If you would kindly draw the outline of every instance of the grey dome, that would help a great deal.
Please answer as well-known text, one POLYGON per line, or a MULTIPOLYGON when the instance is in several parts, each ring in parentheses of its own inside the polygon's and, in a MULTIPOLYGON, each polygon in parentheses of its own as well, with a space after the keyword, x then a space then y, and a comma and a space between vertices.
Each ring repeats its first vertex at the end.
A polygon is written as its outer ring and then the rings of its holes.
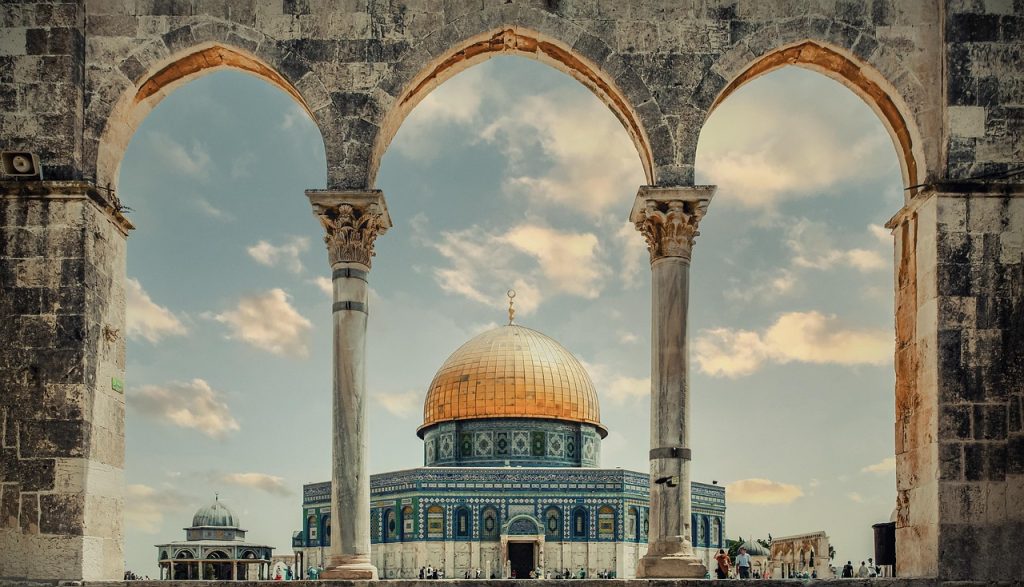
POLYGON ((219 500, 215 500, 212 504, 199 509, 194 515, 192 523, 193 527, 215 527, 238 528, 238 521, 231 510, 222 504, 219 500))
POLYGON ((769 556, 768 550, 756 541, 747 541, 742 544, 742 547, 746 549, 747 553, 752 557, 756 556, 758 557, 762 556, 766 557, 769 556))

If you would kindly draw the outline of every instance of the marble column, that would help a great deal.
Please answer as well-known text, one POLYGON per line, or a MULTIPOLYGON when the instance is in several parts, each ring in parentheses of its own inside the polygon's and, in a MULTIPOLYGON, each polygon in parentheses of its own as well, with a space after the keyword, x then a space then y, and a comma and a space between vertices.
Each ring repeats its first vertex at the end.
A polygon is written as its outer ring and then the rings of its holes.
POLYGON ((701 560, 695 556, 691 540, 690 429, 689 366, 687 327, 690 258, 699 223, 715 190, 715 186, 662 187, 642 186, 639 191, 629 218, 645 238, 650 255, 652 274, 652 331, 650 467, 651 481, 649 544, 647 553, 639 562, 637 573, 640 578, 703 578, 707 570, 701 560))
POLYGON ((368 311, 367 281, 376 238, 392 226, 383 195, 379 190, 353 191, 307 190, 306 194, 326 232, 325 240, 332 270, 333 292, 333 421, 331 519, 332 535, 330 539, 329 556, 322 579, 377 580, 378 572, 371 562, 370 541, 370 482, 367 464, 365 369, 365 345, 368 311))

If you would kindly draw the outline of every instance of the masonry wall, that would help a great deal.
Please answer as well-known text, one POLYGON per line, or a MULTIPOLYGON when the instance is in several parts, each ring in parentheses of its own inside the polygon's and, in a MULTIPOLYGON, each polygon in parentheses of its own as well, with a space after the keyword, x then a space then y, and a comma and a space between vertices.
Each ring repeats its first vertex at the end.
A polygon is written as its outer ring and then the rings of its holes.
POLYGON ((970 192, 936 194, 937 303, 938 485, 938 541, 939 577, 953 579, 972 578, 998 580, 1019 579, 1024 573, 1024 557, 978 557, 978 552, 1011 552, 1024 535, 1024 429, 1022 425, 1024 398, 1024 192, 979 186, 970 192))
POLYGON ((42 579, 94 579, 118 576, 123 570, 123 529, 124 397, 110 383, 124 377, 124 290, 125 234, 87 195, 84 185, 71 183, 58 186, 34 185, 39 191, 0 192, 0 335, 0 419, 2 430, 0 465, 0 577, 30 577, 42 579))

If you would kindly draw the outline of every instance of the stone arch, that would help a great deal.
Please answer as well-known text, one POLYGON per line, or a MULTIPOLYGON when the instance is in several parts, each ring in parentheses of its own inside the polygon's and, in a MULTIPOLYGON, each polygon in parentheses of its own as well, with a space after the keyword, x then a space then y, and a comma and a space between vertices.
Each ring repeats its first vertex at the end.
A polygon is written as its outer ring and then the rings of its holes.
MULTIPOLYGON (((87 132, 86 140, 93 150, 94 166, 92 173, 99 188, 116 189, 121 162, 128 145, 138 126, 160 101, 176 89, 197 78, 219 70, 231 69, 253 75, 284 91, 314 120, 318 121, 317 111, 324 107, 329 101, 309 97, 313 92, 302 92, 298 88, 322 87, 309 66, 299 61, 299 57, 276 50, 273 41, 268 38, 250 42, 249 48, 221 40, 211 40, 184 46, 176 50, 155 41, 139 49, 126 62, 135 66, 121 68, 126 77, 123 87, 96 92, 100 110, 107 109, 92 120, 87 132), (137 55, 158 55, 144 63, 137 55), (287 65, 289 60, 299 62, 287 65)), ((175 38, 185 37, 184 30, 194 35, 193 28, 184 27, 167 34, 175 38)), ((240 41, 236 35, 232 40, 240 41)))
MULTIPOLYGON (((812 38, 803 38, 778 47, 770 44, 779 30, 766 31, 762 29, 723 54, 712 67, 711 85, 719 87, 704 96, 713 98, 707 106, 706 119, 716 107, 747 82, 786 66, 797 66, 820 73, 840 83, 858 95, 877 115, 890 135, 897 153, 905 187, 909 188, 920 185, 927 176, 926 162, 921 134, 905 96, 920 96, 923 92, 915 78, 900 67, 891 66, 887 75, 854 52, 853 47, 845 48, 812 38), (888 80, 893 76, 902 82, 899 88, 888 80), (755 55, 753 47, 769 46, 755 55)), ((878 45, 877 41, 862 35, 855 38, 854 46, 862 44, 878 45)), ((917 190, 908 190, 908 199, 917 190)), ((890 62, 899 62, 893 57, 890 62)))
MULTIPOLYGON (((519 26, 500 26, 466 38, 436 54, 430 54, 430 47, 413 51, 393 69, 391 75, 381 83, 389 102, 373 140, 367 171, 367 185, 374 186, 381 159, 402 123, 415 106, 433 90, 458 73, 498 55, 519 55, 537 60, 569 75, 591 90, 617 117, 635 145, 648 182, 655 182, 655 158, 647 128, 660 123, 661 112, 645 83, 615 55, 606 57, 612 50, 596 37, 589 37, 594 53, 605 56, 604 63, 617 63, 618 76, 610 75, 607 70, 580 50, 561 39, 519 26)), ((565 36, 575 39, 584 33, 575 31, 565 36)))

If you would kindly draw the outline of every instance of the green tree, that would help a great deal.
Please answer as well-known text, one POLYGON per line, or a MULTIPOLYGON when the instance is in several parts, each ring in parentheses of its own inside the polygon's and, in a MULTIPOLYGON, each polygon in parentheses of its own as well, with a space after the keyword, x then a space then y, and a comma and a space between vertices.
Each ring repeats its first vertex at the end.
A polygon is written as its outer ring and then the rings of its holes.
POLYGON ((744 544, 744 540, 741 535, 737 540, 733 540, 727 539, 726 542, 727 547, 727 551, 731 559, 735 559, 738 554, 739 548, 744 544))

